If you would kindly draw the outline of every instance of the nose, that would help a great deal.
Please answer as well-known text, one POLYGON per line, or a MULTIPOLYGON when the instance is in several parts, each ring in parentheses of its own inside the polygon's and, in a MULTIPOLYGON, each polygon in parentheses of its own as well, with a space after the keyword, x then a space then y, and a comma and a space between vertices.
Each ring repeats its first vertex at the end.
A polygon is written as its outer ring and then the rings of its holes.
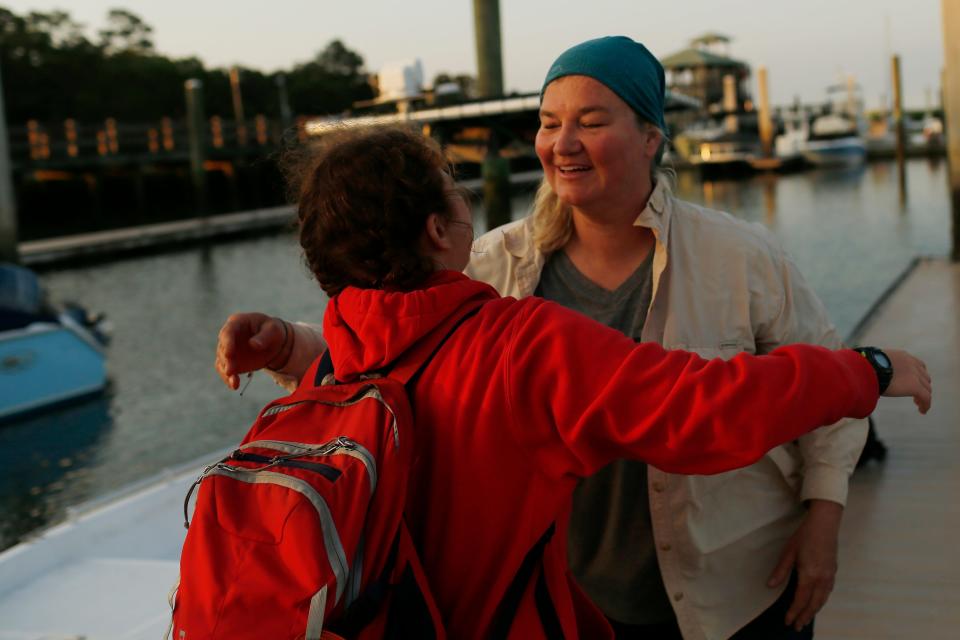
POLYGON ((581 150, 581 144, 576 127, 573 124, 563 123, 554 144, 554 151, 560 155, 571 155, 577 153, 581 150))

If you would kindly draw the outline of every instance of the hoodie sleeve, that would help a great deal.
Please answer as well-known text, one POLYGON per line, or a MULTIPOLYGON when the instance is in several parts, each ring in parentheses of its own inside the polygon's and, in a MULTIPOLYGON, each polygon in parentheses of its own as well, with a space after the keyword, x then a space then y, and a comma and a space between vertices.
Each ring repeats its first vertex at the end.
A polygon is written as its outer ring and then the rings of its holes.
POLYGON ((874 409, 878 396, 875 373, 862 357, 850 350, 833 351, 810 345, 784 346, 763 357, 742 354, 730 360, 705 360, 690 352, 668 351, 653 343, 636 344, 618 332, 550 302, 532 300, 517 319, 504 355, 507 398, 518 440, 540 459, 540 466, 551 476, 588 476, 616 458, 636 458, 672 473, 712 474, 751 464, 773 447, 796 438, 821 425, 831 424, 844 417, 865 417, 874 409))

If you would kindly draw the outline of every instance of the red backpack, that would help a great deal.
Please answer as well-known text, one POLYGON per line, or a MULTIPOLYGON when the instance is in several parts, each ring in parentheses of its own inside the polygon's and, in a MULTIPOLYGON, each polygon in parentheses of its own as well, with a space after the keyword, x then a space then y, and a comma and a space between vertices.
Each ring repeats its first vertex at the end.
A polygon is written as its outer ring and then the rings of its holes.
POLYGON ((445 638, 442 622, 403 517, 409 471, 415 449, 412 412, 406 388, 466 316, 461 317, 441 339, 424 339, 387 374, 376 374, 346 385, 335 382, 329 351, 315 361, 294 393, 266 406, 236 451, 205 470, 188 494, 183 508, 188 531, 181 555, 180 580, 172 597, 174 640, 200 640, 210 638, 401 638, 445 638), (187 524, 189 496, 198 488, 193 521, 187 524))

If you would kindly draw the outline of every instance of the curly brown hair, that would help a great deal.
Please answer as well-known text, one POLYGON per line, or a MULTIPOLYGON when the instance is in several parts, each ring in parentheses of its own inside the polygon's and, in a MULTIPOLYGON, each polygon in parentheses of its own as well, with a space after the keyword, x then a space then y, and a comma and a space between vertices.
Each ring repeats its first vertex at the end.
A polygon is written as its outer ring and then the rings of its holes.
POLYGON ((348 286, 410 290, 423 283, 435 269, 434 263, 420 252, 420 239, 430 213, 450 216, 443 173, 451 169, 438 145, 417 131, 399 125, 343 129, 325 135, 319 142, 297 152, 294 159, 287 158, 289 186, 296 195, 299 223, 299 238, 306 263, 324 291, 332 297, 348 286))

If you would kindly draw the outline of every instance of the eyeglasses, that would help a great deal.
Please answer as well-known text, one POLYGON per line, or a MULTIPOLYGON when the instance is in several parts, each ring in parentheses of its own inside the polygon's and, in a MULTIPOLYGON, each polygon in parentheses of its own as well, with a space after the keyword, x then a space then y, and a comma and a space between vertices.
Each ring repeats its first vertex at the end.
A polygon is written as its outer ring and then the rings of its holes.
POLYGON ((455 220, 448 220, 448 224, 456 224, 468 227, 470 229, 471 237, 471 242, 475 241, 475 233, 474 228, 472 223, 463 221, 455 220))
POLYGON ((477 200, 477 194, 467 187, 457 184, 450 188, 446 189, 446 195, 449 197, 459 197, 469 206, 477 200))

